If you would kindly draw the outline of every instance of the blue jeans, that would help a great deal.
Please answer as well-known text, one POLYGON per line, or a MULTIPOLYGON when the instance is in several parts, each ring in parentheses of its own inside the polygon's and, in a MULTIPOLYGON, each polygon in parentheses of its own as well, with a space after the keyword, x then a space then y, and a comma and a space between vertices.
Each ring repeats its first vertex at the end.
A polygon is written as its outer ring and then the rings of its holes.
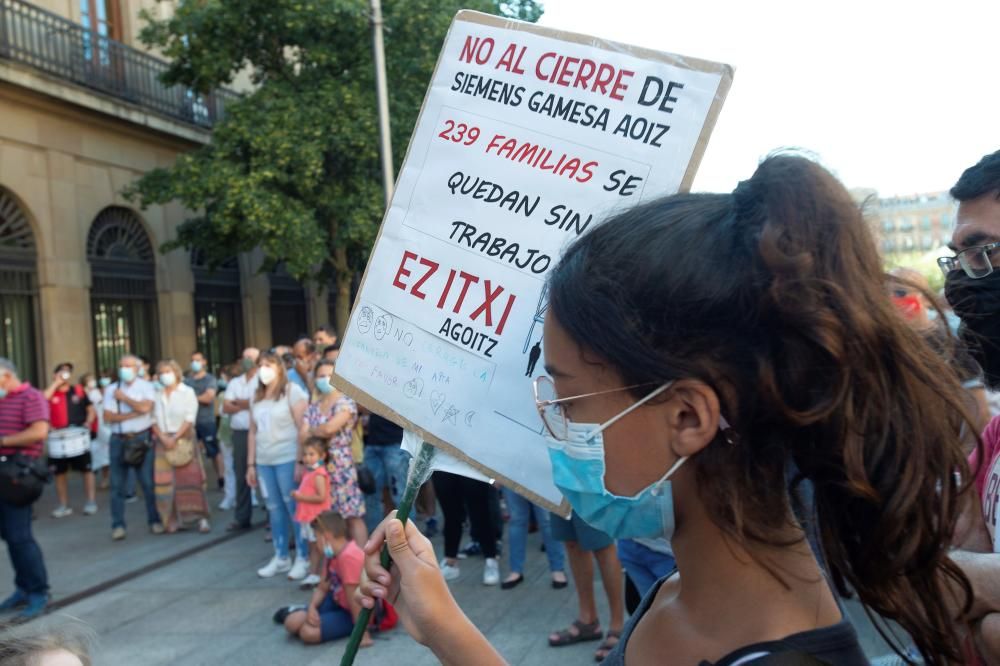
POLYGON ((670 555, 652 550, 630 539, 619 539, 617 542, 618 556, 626 572, 635 585, 640 595, 644 597, 657 581, 676 569, 675 559, 670 555))
POLYGON ((32 534, 32 506, 16 507, 0 500, 0 537, 6 542, 10 560, 15 573, 15 585, 17 590, 29 596, 43 595, 47 594, 49 587, 42 553, 32 534))
POLYGON ((364 464, 371 471, 375 481, 375 493, 365 497, 366 507, 365 519, 369 532, 373 531, 385 517, 382 501, 383 488, 388 484, 393 504, 398 505, 406 484, 409 466, 410 454, 401 448, 399 444, 393 445, 369 445, 364 448, 364 464))
MULTIPOLYGON (((125 501, 127 494, 127 480, 130 470, 138 480, 142 490, 147 512, 147 520, 149 525, 162 522, 156 506, 153 481, 154 453, 152 446, 148 451, 142 465, 138 468, 126 466, 123 461, 123 451, 125 440, 119 434, 112 434, 109 444, 111 488, 111 507, 112 529, 119 527, 125 528, 125 501)), ((145 437, 150 440, 150 434, 146 432, 145 437)))
POLYGON ((523 573, 526 549, 526 543, 531 512, 534 511, 538 527, 541 532, 546 554, 551 572, 565 571, 565 553, 564 544, 552 537, 549 520, 549 512, 534 505, 530 501, 505 487, 503 492, 510 515, 508 530, 509 565, 511 573, 523 573))
POLYGON ((291 529, 296 541, 297 557, 308 558, 308 545, 294 519, 297 504, 291 497, 291 493, 297 489, 294 478, 295 472, 295 461, 277 465, 257 465, 257 474, 259 482, 264 486, 267 497, 266 504, 270 519, 270 525, 275 555, 284 559, 289 557, 289 532, 291 529))

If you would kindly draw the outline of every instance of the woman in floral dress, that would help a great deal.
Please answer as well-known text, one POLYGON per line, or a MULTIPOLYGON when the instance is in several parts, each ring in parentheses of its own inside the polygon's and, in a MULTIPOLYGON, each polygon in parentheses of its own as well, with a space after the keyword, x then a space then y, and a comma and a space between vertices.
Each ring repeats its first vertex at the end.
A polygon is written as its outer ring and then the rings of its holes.
POLYGON ((322 360, 315 367, 315 381, 318 397, 307 409, 301 435, 303 442, 310 437, 318 437, 328 441, 332 505, 331 510, 339 513, 346 519, 351 537, 361 547, 367 540, 367 529, 364 522, 365 508, 364 497, 359 487, 351 449, 353 431, 358 423, 358 413, 356 403, 331 385, 334 361, 322 360))

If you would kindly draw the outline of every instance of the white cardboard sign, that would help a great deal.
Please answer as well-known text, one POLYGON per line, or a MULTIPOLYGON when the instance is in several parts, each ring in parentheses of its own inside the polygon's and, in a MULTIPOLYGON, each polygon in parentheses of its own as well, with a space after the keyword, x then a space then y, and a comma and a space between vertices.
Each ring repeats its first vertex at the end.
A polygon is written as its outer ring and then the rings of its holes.
POLYGON ((566 245, 612 213, 689 187, 732 79, 731 67, 637 48, 463 10, 455 17, 445 42, 357 300, 337 364, 338 385, 369 408, 400 423, 490 476, 554 510, 566 508, 552 482, 542 425, 532 397, 531 379, 543 373, 541 338, 546 303, 545 278, 566 245))

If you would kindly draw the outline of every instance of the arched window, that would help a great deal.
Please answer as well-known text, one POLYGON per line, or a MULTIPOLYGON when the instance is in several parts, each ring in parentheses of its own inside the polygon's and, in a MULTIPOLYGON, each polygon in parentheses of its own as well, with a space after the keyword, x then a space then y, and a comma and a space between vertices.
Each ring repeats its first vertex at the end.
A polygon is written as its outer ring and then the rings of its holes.
POLYGON ((235 257, 214 268, 209 267, 202 252, 194 249, 191 253, 191 263, 195 285, 194 298, 197 347, 205 356, 211 371, 216 374, 222 366, 234 362, 242 352, 244 341, 239 265, 235 257))
POLYGON ((270 288, 270 305, 272 345, 292 345, 300 336, 307 335, 306 297, 304 287, 289 275, 282 264, 277 267, 269 274, 270 288))
POLYGON ((91 226, 87 242, 87 255, 92 271, 91 299, 94 334, 96 369, 101 370, 115 367, 123 354, 130 353, 147 356, 154 362, 159 356, 158 322, 155 277, 155 251, 138 216, 127 208, 112 206, 105 209, 98 214, 91 226))
POLYGON ((41 363, 40 345, 36 327, 39 320, 37 308, 37 256, 34 235, 26 214, 10 192, 0 186, 0 355, 13 361, 18 367, 21 377, 37 385, 41 375, 39 368, 41 363))

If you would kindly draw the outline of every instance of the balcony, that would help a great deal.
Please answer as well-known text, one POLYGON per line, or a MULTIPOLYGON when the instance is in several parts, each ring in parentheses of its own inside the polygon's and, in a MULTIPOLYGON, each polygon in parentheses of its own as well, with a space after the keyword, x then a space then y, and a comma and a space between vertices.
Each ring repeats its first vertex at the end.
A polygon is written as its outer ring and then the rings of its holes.
POLYGON ((58 78, 138 106, 149 111, 207 129, 225 117, 226 105, 238 99, 238 94, 219 88, 208 95, 199 95, 181 86, 166 87, 158 78, 169 67, 166 61, 89 30, 58 15, 21 0, 0 0, 0 60, 7 60, 31 67, 58 78))

